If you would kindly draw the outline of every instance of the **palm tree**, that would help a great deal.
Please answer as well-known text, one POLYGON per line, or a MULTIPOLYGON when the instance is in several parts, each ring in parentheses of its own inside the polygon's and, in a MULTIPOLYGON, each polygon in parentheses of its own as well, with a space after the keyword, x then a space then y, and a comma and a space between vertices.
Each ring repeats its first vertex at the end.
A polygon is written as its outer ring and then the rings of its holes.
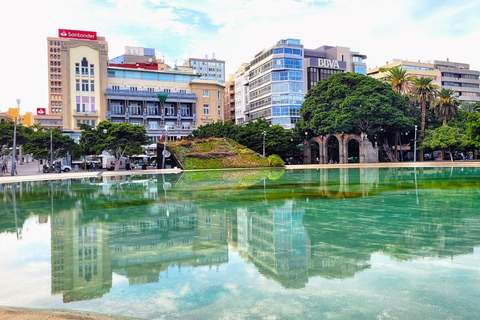
POLYGON ((462 101, 460 106, 459 107, 461 110, 472 113, 476 113, 480 112, 480 104, 476 104, 472 102, 466 101, 462 101))
POLYGON ((416 77, 412 75, 407 75, 407 69, 399 66, 395 66, 395 67, 381 70, 386 72, 387 76, 387 80, 391 85, 393 90, 401 95, 404 95, 408 93, 412 87, 412 83, 416 77))
POLYGON ((435 102, 431 107, 433 110, 437 118, 443 118, 443 126, 446 126, 448 120, 449 120, 456 116, 458 112, 458 107, 460 103, 455 97, 455 93, 452 89, 446 88, 442 88, 438 93, 437 98, 438 98, 435 102))
MULTIPOLYGON (((431 103, 435 98, 438 87, 434 82, 433 84, 433 79, 428 77, 422 77, 420 78, 416 78, 413 82, 413 89, 412 87, 414 97, 421 101, 421 122, 420 137, 424 136, 425 129, 426 107, 426 103, 428 99, 431 103)), ((423 161, 423 150, 420 150, 420 161, 423 161)))

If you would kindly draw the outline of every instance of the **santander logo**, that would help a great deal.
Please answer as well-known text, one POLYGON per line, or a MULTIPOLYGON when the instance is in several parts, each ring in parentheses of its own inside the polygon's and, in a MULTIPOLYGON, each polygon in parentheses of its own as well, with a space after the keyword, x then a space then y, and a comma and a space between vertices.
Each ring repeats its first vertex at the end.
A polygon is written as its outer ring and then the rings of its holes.
POLYGON ((62 37, 66 37, 68 34, 63 30, 60 34, 62 37))
POLYGON ((96 32, 92 31, 71 30, 65 29, 59 29, 59 37, 66 38, 80 39, 87 40, 97 40, 97 36, 96 32))
POLYGON ((45 108, 37 108, 37 115, 45 115, 46 113, 46 112, 45 108))

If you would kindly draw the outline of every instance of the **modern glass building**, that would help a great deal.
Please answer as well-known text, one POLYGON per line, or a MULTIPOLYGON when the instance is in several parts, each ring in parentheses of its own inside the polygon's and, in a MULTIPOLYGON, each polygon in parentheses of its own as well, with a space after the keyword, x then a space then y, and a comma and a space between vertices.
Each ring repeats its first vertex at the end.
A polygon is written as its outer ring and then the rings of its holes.
POLYGON ((274 46, 258 53, 246 69, 248 73, 249 99, 249 103, 246 107, 245 115, 250 120, 255 120, 259 118, 264 118, 271 124, 278 124, 285 128, 290 129, 300 120, 300 107, 304 99, 303 86, 303 46, 298 39, 286 39, 280 41, 274 46))
POLYGON ((259 52, 251 62, 236 75, 236 116, 242 116, 241 120, 236 118, 236 123, 240 124, 260 118, 264 118, 272 125, 278 124, 287 129, 292 129, 300 119, 300 108, 304 100, 304 95, 320 81, 327 78, 332 74, 339 72, 352 72, 366 74, 366 65, 363 60, 367 57, 357 52, 352 52, 349 48, 324 46, 312 50, 304 48, 299 39, 283 39, 272 47, 259 52), (237 84, 248 87, 248 89, 237 88, 237 84), (244 105, 246 110, 239 110, 244 105))

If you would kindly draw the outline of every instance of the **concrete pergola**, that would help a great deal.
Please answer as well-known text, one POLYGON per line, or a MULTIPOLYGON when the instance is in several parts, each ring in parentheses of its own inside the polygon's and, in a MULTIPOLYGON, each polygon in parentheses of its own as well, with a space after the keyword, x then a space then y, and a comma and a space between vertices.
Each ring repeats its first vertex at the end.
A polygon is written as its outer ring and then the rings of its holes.
POLYGON ((348 143, 352 140, 356 140, 359 145, 359 163, 378 163, 378 146, 372 146, 372 143, 368 140, 367 135, 362 133, 361 135, 340 133, 338 134, 332 134, 321 136, 311 138, 305 142, 304 155, 304 163, 308 164, 312 163, 311 154, 311 147, 312 143, 318 143, 319 147, 319 164, 328 164, 328 151, 327 144, 329 139, 333 137, 338 140, 339 150, 339 163, 344 164, 348 163, 348 143))

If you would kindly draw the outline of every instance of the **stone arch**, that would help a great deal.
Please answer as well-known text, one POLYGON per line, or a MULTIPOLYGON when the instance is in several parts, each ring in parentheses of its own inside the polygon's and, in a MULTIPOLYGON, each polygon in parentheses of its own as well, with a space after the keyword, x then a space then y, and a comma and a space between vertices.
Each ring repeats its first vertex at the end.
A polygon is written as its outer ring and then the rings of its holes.
POLYGON ((340 135, 331 134, 326 136, 325 137, 324 144, 325 160, 324 158, 325 163, 329 163, 333 161, 335 163, 341 163, 342 145, 341 137, 338 136, 340 135), (334 138, 338 144, 338 148, 333 148, 329 153, 328 143, 330 139, 331 139, 334 138), (332 154, 332 150, 333 151, 339 151, 335 154, 332 154))
MULTIPOLYGON (((359 161, 360 163, 361 153, 361 149, 362 141, 360 136, 354 135, 346 135, 345 140, 345 163, 349 163, 350 158, 355 157, 357 157, 358 163, 359 161), (350 152, 350 142, 351 142, 354 141, 358 144, 357 153, 356 155, 351 155, 350 152)), ((353 163, 357 162, 357 161, 352 161, 353 163)))
POLYGON ((312 142, 317 142, 319 145, 319 164, 326 164, 329 162, 328 145, 328 140, 334 137, 338 140, 338 163, 343 164, 348 163, 348 145, 350 141, 354 140, 358 142, 358 154, 360 163, 373 163, 378 162, 378 147, 373 147, 370 141, 368 140, 367 135, 362 133, 361 135, 339 133, 341 134, 328 134, 324 136, 314 137, 305 142, 304 159, 305 164, 312 164, 311 146, 312 142))

